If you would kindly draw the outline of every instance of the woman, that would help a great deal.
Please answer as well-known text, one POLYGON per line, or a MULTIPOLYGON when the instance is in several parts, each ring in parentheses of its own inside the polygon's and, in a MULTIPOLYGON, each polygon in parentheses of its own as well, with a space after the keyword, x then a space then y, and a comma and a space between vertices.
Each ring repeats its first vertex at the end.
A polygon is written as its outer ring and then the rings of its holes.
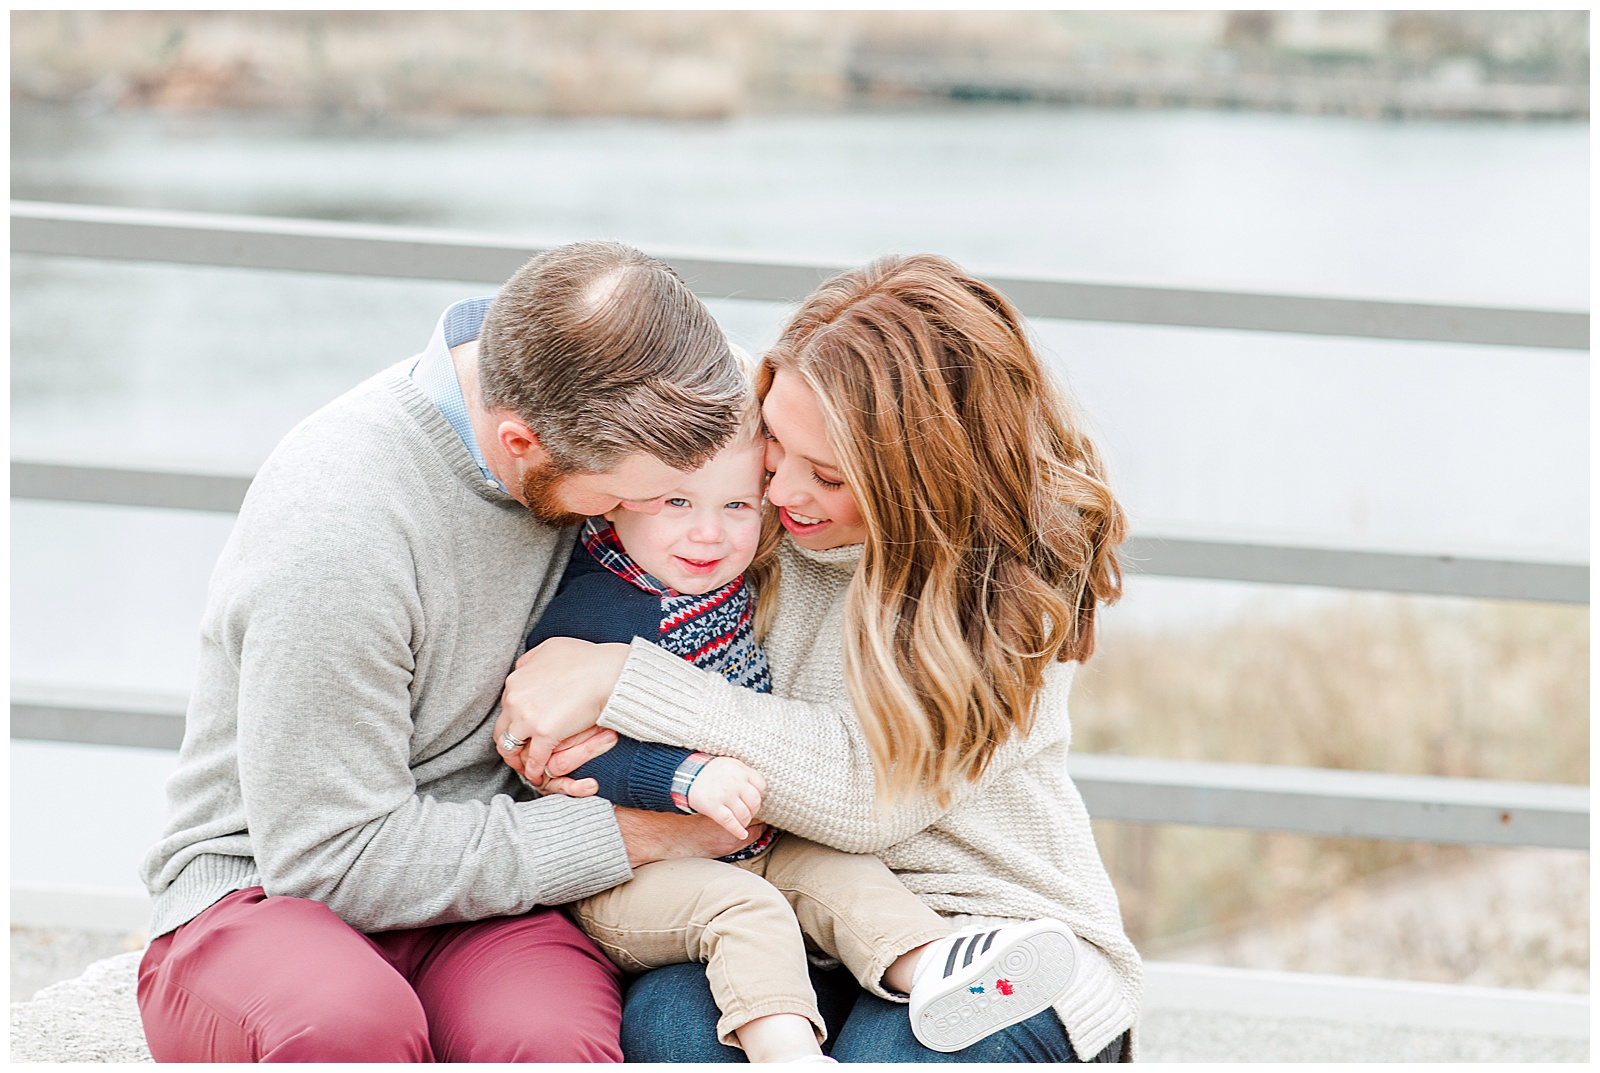
MULTIPOLYGON (((1056 1007, 964 1051, 944 1056, 916 1045, 902 1010, 845 982, 819 977, 821 1003, 841 1002, 847 1012, 830 1051, 841 1060, 1010 1061, 1130 1060, 1141 985, 1139 958, 1128 940, 1080 798, 1066 773, 1067 703, 1074 668, 1093 651, 1095 607, 1121 595, 1115 547, 1124 537, 1124 517, 1104 482, 1099 456, 1030 345, 1020 316, 1002 295, 941 257, 887 258, 827 282, 804 303, 764 361, 758 383, 768 435, 769 499, 782 525, 767 572, 754 574, 774 693, 755 695, 638 639, 631 647, 546 644, 524 658, 507 689, 537 689, 548 705, 537 718, 508 728, 535 741, 522 759, 539 782, 551 743, 597 723, 626 735, 738 757, 763 772, 769 786, 760 818, 799 836, 852 852, 876 853, 922 900, 960 925, 1054 916, 1081 940, 1073 985, 1056 1007)), ((700 965, 661 969, 639 979, 629 997, 622 1035, 630 1061, 739 1060, 709 1032, 716 1019, 700 965)), ((577 764, 550 763, 555 776, 577 764)))

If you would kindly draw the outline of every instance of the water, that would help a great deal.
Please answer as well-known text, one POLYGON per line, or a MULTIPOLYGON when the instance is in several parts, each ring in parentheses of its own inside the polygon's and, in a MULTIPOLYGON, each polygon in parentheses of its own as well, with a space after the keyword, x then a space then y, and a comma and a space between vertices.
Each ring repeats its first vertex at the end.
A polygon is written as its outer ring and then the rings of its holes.
MULTIPOLYGON (((979 273, 1561 309, 1588 305, 1588 130, 1583 124, 1381 123, 1295 116, 1002 108, 746 119, 699 124, 623 120, 422 122, 359 126, 274 116, 120 116, 16 106, 12 121, 13 198, 431 225, 554 241, 606 235, 651 248, 854 264, 886 251, 941 251, 979 273)), ((1117 489, 1142 533, 1585 561, 1588 547, 1588 356, 1576 353, 1037 321, 1039 341, 1101 435, 1117 489)), ((12 456, 249 473, 295 421, 364 376, 421 348, 441 308, 483 286, 12 257, 12 456)), ((232 521, 225 516, 19 501, 12 506, 13 676, 18 683, 185 692, 192 676, 205 579, 232 521)), ((125 852, 108 850, 97 881, 52 854, 90 827, 64 773, 121 771, 116 794, 145 828, 159 825, 151 753, 76 748, 17 744, 13 761, 13 878, 130 885, 125 852)), ((1215 620, 1244 606, 1263 614, 1320 598, 1304 590, 1139 578, 1107 620, 1111 630, 1215 620)), ((727 300, 713 309, 737 340, 758 351, 775 337, 786 306, 727 300)))
POLYGON ((1147 112, 975 107, 951 111, 750 118, 714 124, 619 120, 477 120, 352 127, 270 116, 88 116, 18 106, 13 112, 13 197, 460 227, 562 240, 615 234, 643 247, 705 248, 852 264, 886 251, 932 249, 989 271, 1322 294, 1579 308, 1587 306, 1587 126, 1581 124, 1381 123, 1339 118, 1203 112, 1147 112))

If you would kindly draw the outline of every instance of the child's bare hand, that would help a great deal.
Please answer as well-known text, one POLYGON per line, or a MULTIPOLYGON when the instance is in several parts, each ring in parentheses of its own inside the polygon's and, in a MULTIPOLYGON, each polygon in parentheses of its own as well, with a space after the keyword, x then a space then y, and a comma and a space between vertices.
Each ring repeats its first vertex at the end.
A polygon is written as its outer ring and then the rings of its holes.
POLYGON ((759 808, 766 788, 765 779, 754 769, 733 757, 715 757, 696 774, 687 794, 689 805, 695 812, 708 817, 730 832, 742 838, 749 837, 748 827, 759 808))

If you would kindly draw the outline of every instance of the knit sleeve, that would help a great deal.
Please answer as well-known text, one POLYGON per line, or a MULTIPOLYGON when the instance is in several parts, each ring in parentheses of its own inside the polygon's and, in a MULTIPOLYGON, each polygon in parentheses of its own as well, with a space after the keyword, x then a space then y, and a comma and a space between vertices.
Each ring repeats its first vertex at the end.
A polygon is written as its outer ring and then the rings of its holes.
MULTIPOLYGON (((579 541, 574 547, 555 595, 527 637, 526 646, 531 649, 550 637, 572 637, 594 643, 629 643, 637 636, 651 641, 659 636, 662 616, 661 596, 641 589, 601 566, 579 541)), ((594 778, 598 784, 597 796, 625 807, 664 812, 676 811, 670 795, 673 773, 692 750, 621 737, 612 748, 571 773, 573 779, 594 778)))
POLYGON ((597 795, 625 807, 661 812, 678 811, 670 796, 674 772, 694 750, 638 740, 623 736, 609 750, 570 773, 572 779, 594 778, 598 784, 597 795))
POLYGON ((623 734, 736 757, 760 771, 769 785, 758 818, 805 838, 849 852, 875 852, 896 844, 927 827, 1065 733, 1064 707, 1059 718, 1042 717, 1056 705, 1043 705, 1033 733, 999 746, 982 780, 954 788, 951 801, 942 807, 930 791, 883 802, 876 799, 876 777, 867 743, 850 705, 813 702, 756 693, 736 687, 651 645, 635 642, 599 723, 623 734))
MULTIPOLYGON (((413 578, 411 552, 398 524, 354 526, 348 518, 379 516, 379 506, 358 515, 348 503, 364 491, 350 485, 342 502, 306 486, 259 479, 230 543, 227 582, 213 587, 209 644, 218 652, 211 665, 237 668, 237 738, 228 763, 236 765, 252 853, 267 892, 321 900, 351 925, 367 932, 523 913, 536 904, 559 904, 608 888, 631 874, 611 805, 606 801, 550 798, 522 802, 502 793, 485 800, 446 800, 420 793, 410 754, 415 745, 412 689, 418 673, 413 643, 424 627, 424 613, 413 578)), ((476 728, 483 714, 463 711, 459 724, 476 728)))

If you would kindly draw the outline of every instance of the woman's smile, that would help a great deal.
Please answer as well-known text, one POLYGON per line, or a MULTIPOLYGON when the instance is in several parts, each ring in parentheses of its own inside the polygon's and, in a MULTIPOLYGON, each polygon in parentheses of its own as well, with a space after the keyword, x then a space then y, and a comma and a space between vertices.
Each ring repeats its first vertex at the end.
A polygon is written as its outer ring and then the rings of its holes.
POLYGON ((762 406, 767 444, 765 463, 770 476, 766 499, 779 508, 780 523, 804 547, 817 551, 864 542, 867 531, 851 490, 846 484, 836 455, 828 439, 822 411, 812 388, 787 368, 776 371, 762 406), (819 509, 825 513, 809 513, 819 509))
POLYGON ((805 535, 819 531, 829 523, 830 519, 824 518, 815 518, 793 512, 785 507, 779 507, 780 522, 790 531, 799 535, 805 535))

